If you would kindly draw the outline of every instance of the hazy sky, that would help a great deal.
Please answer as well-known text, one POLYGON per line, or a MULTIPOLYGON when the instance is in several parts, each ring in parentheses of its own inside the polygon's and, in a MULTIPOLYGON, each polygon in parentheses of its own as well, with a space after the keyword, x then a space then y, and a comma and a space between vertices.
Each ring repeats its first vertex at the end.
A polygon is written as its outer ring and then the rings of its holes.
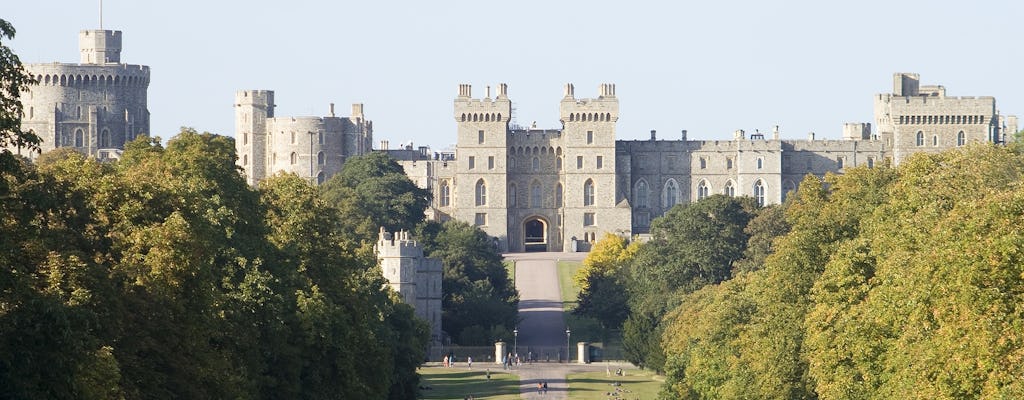
MULTIPOLYGON (((338 115, 348 115, 350 103, 364 102, 366 117, 374 121, 375 146, 384 138, 394 145, 411 140, 440 150, 456 141, 452 105, 459 83, 472 83, 474 97, 483 97, 486 86, 506 82, 520 125, 536 121, 541 128, 558 128, 558 105, 564 83, 575 83, 577 98, 596 97, 599 83, 616 83, 621 113, 616 132, 619 139, 646 139, 654 128, 662 139, 675 139, 684 128, 692 139, 728 139, 736 129, 769 131, 777 123, 784 138, 805 138, 812 130, 820 138, 839 138, 843 122, 871 122, 873 94, 891 91, 893 72, 920 72, 923 84, 942 84, 952 96, 994 96, 1002 113, 1024 115, 1024 77, 1020 49, 1024 1, 910 1, 888 0, 806 1, 427 1, 105 0, 103 28, 124 31, 122 62, 151 66, 149 97, 152 134, 168 138, 182 126, 233 136, 233 98, 237 89, 274 89, 278 116, 327 115, 329 103, 336 103, 338 115)), ((5 1, 0 17, 14 24, 18 34, 10 44, 25 63, 78 61, 77 31, 99 28, 99 0, 5 1)))

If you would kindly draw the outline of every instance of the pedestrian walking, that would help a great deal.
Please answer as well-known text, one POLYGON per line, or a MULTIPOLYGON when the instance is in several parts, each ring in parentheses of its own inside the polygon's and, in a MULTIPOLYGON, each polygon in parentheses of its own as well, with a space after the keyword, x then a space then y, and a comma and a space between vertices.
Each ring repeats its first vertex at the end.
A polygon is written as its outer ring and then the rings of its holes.
POLYGON ((468 355, 467 360, 468 369, 472 369, 472 365, 473 361, 471 356, 469 356, 468 355))
POLYGON ((443 359, 443 360, 442 364, 444 368, 447 368, 449 364, 449 359, 447 355, 445 355, 443 359))

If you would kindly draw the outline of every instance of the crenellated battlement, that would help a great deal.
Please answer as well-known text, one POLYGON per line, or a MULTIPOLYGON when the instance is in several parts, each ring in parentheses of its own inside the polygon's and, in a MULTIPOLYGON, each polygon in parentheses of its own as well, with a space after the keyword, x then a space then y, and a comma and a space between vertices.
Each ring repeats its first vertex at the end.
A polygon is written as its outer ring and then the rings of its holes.
POLYGON ((487 92, 485 98, 472 98, 471 84, 459 84, 459 95, 455 100, 454 115, 456 122, 485 122, 508 123, 511 112, 511 102, 508 98, 507 93, 507 85, 503 83, 498 85, 497 97, 492 99, 489 85, 486 90, 487 92))
POLYGON ((563 123, 588 122, 605 122, 612 123, 616 122, 619 116, 619 105, 615 93, 615 84, 599 84, 599 94, 597 98, 587 98, 575 99, 574 94, 574 86, 570 84, 565 85, 565 94, 560 105, 560 118, 563 123))
POLYGON ((408 231, 401 231, 393 233, 389 232, 383 227, 381 227, 379 233, 377 245, 377 251, 380 256, 410 257, 417 258, 423 256, 423 252, 418 242, 412 239, 408 231))

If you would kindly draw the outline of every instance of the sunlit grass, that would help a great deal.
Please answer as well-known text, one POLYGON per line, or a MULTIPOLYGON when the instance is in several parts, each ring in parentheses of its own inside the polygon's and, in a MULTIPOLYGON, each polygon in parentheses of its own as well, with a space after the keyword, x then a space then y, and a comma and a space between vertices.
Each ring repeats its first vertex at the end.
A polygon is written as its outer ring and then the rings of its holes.
POLYGON ((462 368, 423 367, 418 371, 422 377, 421 386, 428 389, 421 389, 421 399, 463 399, 468 395, 472 395, 474 399, 502 399, 507 400, 520 399, 519 376, 502 372, 500 368, 491 370, 491 379, 487 381, 485 368, 476 368, 469 370, 462 368))
POLYGON ((612 398, 625 400, 638 399, 655 399, 664 381, 663 377, 655 375, 648 371, 633 369, 626 370, 624 376, 618 376, 614 375, 616 368, 612 368, 610 377, 606 372, 590 372, 567 375, 569 389, 567 398, 580 400, 591 399, 605 399, 612 398), (619 382, 619 386, 613 386, 615 382, 619 382), (617 396, 610 396, 610 394, 617 394, 617 396))

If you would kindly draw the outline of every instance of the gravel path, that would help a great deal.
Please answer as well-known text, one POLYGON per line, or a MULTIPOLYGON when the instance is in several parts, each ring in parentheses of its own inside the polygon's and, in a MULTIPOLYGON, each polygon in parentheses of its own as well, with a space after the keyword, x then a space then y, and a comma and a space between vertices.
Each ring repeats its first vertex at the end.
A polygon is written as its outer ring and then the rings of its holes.
MULTIPOLYGON (((587 253, 518 253, 505 255, 506 259, 516 260, 516 273, 515 282, 520 294, 519 313, 521 320, 519 327, 518 344, 520 348, 534 347, 565 348, 565 326, 556 265, 558 260, 582 260, 587 253)), ((607 367, 600 365, 594 365, 542 363, 525 364, 515 368, 520 377, 522 399, 567 399, 566 375, 571 372, 601 370, 607 367), (537 393, 537 382, 548 381, 548 392, 545 396, 537 393)), ((525 356, 524 351, 520 351, 521 356, 525 356)))

